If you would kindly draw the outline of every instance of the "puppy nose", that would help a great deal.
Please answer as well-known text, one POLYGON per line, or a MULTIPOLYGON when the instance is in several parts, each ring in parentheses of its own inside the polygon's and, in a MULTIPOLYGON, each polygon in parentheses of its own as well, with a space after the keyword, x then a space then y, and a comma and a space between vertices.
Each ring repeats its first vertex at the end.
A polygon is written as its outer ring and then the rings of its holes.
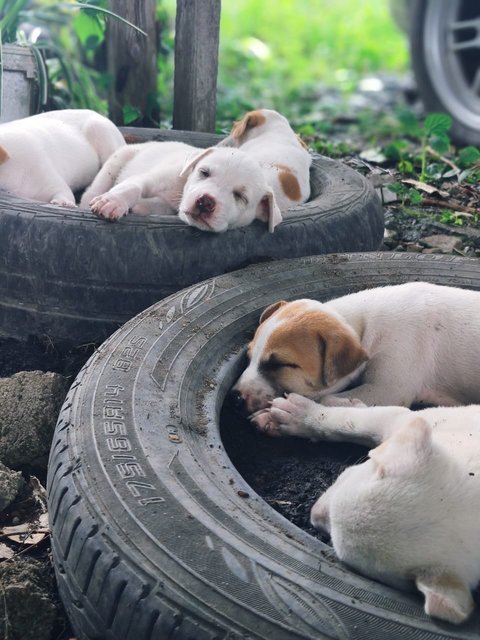
POLYGON ((245 402, 241 392, 233 388, 230 392, 229 397, 231 405, 235 408, 241 410, 245 410, 245 402))
POLYGON ((204 194, 196 200, 195 205, 197 211, 199 215, 207 217, 209 215, 214 211, 216 203, 214 198, 208 194, 204 194))

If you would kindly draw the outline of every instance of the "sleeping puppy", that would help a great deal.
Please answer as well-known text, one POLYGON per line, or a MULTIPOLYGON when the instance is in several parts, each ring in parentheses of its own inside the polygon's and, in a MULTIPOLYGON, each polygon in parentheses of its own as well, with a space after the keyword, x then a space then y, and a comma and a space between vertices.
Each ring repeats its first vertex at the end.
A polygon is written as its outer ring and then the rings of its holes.
POLYGON ((68 207, 75 206, 74 192, 84 188, 91 182, 101 166, 114 151, 125 145, 124 138, 115 125, 106 118, 90 110, 72 109, 44 113, 0 125, 0 188, 14 195, 68 207))
MULTIPOLYGON (((453 623, 462 623, 475 608, 471 593, 480 579, 480 406, 429 408, 416 412, 400 407, 369 407, 365 408, 325 407, 294 393, 286 398, 277 398, 272 403, 267 431, 273 435, 294 435, 316 440, 351 441, 373 447, 366 462, 346 469, 314 505, 311 511, 312 525, 330 533, 333 546, 338 558, 362 574, 399 588, 407 588, 415 584, 425 597, 425 613, 453 623)), ((457 355, 451 350, 452 362, 457 355)))
POLYGON ((150 142, 129 145, 111 156, 82 198, 81 206, 90 206, 93 212, 109 220, 115 220, 126 214, 130 209, 135 213, 179 214, 180 219, 188 224, 207 231, 222 232, 228 229, 248 225, 256 218, 266 221, 271 232, 282 219, 271 188, 267 186, 258 163, 240 150, 214 147, 206 149, 199 149, 180 142, 150 142))
POLYGON ((239 147, 259 162, 264 173, 267 183, 272 187, 277 204, 281 210, 300 204, 308 200, 310 193, 310 177, 309 173, 312 157, 304 144, 291 128, 286 118, 276 111, 267 108, 247 113, 241 120, 235 123, 229 136, 218 145, 239 147))
POLYGON ((323 303, 314 300, 280 301, 268 307, 260 317, 260 324, 248 348, 250 363, 233 388, 233 396, 250 414, 265 408, 273 398, 287 392, 295 392, 330 405, 397 405, 409 407, 413 404, 456 405, 480 402, 480 292, 422 283, 407 283, 401 285, 370 289, 323 303))

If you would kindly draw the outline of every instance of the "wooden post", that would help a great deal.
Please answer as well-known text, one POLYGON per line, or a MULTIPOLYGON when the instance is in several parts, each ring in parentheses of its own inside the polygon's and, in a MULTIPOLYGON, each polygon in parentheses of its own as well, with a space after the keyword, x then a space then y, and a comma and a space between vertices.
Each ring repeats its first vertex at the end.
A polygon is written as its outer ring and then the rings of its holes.
POLYGON ((136 121, 135 124, 152 125, 158 117, 157 108, 155 103, 157 87, 155 0, 108 0, 108 6, 111 11, 131 22, 147 33, 145 36, 117 19, 109 17, 106 36, 107 48, 107 66, 111 81, 109 89, 109 116, 118 125, 124 125, 123 108, 130 106, 140 111, 140 122, 136 121))
POLYGON ((174 102, 173 125, 174 129, 210 132, 214 131, 216 115, 216 92, 218 65, 218 53, 221 0, 177 0, 175 43, 174 102))

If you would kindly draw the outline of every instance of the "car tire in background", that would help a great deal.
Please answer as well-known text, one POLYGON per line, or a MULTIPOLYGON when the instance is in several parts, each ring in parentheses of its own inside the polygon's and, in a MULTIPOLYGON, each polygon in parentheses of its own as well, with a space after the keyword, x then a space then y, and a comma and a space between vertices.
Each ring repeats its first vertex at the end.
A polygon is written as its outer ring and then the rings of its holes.
POLYGON ((332 548, 288 522, 252 489, 234 467, 220 435, 220 411, 231 386, 245 365, 244 349, 264 307, 279 299, 306 297, 325 300, 367 288, 419 280, 480 290, 480 276, 477 259, 393 253, 316 256, 256 265, 199 283, 166 299, 133 318, 102 345, 80 373, 69 392, 56 427, 48 469, 48 500, 53 558, 60 595, 79 640, 452 640, 479 640, 480 621, 477 611, 465 625, 455 626, 434 620, 425 615, 421 594, 400 592, 354 573, 335 558, 332 548))
POLYGON ((480 3, 476 0, 410 0, 409 8, 410 18, 410 38, 411 61, 420 96, 427 112, 445 112, 453 118, 451 137, 459 145, 480 145, 480 3))

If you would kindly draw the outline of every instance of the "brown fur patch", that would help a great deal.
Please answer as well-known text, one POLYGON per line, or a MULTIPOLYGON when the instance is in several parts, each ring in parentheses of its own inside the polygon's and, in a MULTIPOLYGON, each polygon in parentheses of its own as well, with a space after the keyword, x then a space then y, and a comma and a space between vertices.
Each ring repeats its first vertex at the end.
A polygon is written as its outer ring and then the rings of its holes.
POLYGON ((349 374, 369 358, 356 338, 334 318, 325 312, 314 310, 306 310, 303 302, 297 301, 280 307, 276 311, 277 318, 287 320, 274 329, 266 342, 262 360, 267 360, 273 353, 280 360, 295 364, 312 384, 318 389, 330 386, 337 380, 349 374))
POLYGON ((10 156, 4 147, 0 146, 0 165, 7 161, 9 158, 10 160, 10 156))
POLYGON ((303 148, 307 150, 309 149, 308 146, 302 139, 298 134, 296 134, 297 136, 298 141, 303 148))
POLYGON ((266 117, 260 110, 249 112, 240 120, 234 123, 231 134, 234 138, 239 139, 246 133, 246 131, 260 125, 264 124, 266 121, 266 117))
POLYGON ((301 191, 300 186, 298 180, 294 174, 289 170, 280 170, 278 175, 281 187, 286 196, 291 200, 296 201, 301 201, 301 191))

